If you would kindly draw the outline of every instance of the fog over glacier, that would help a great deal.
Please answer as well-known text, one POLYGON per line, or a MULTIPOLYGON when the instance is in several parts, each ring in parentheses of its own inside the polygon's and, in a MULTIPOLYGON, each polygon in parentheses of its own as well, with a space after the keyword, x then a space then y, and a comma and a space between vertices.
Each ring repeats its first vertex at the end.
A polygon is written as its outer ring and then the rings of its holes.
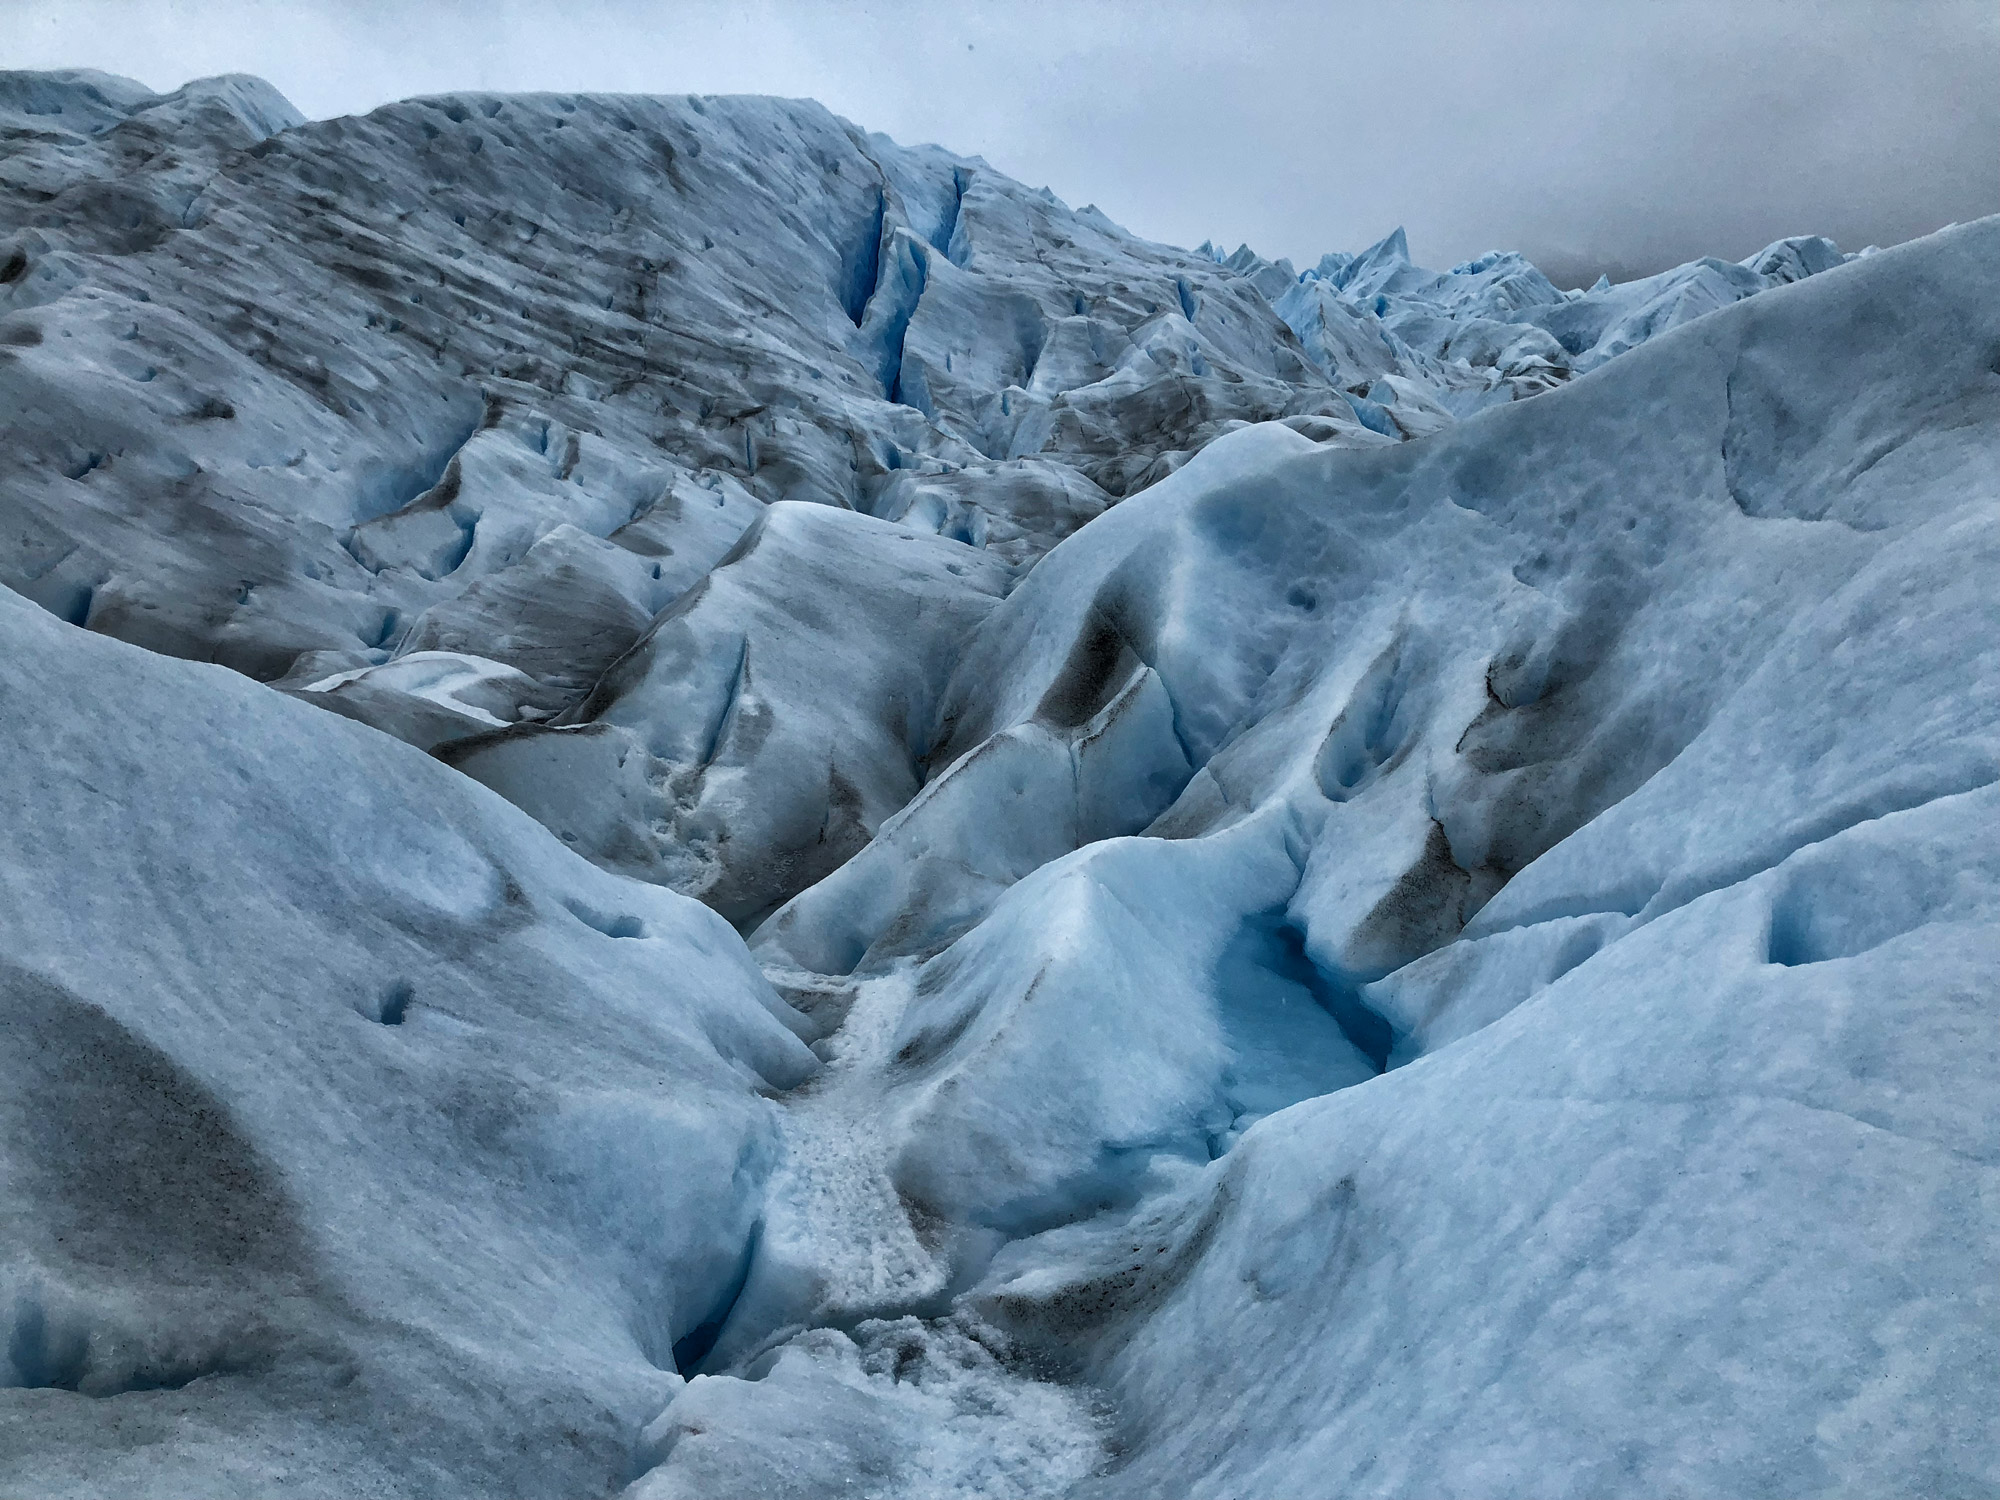
POLYGON ((164 92, 107 72, 0 72, 0 1228, 0 1490, 41 1495, 1154 1497, 1984 1495, 2000 1489, 2000 400, 2000 217, 1876 250, 1811 233, 1574 288, 1512 251, 1440 257, 1404 230, 1290 259, 1248 244, 1166 245, 953 149, 903 145, 810 101, 743 95, 444 93, 309 122, 270 82, 230 73, 164 92))

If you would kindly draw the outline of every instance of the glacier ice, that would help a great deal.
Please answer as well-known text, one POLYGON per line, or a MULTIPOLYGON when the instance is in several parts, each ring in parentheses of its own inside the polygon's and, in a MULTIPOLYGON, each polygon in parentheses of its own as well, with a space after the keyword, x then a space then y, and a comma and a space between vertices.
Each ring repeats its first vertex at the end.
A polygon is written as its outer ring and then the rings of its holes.
POLYGON ((170 661, 74 629, 7 594, 6 987, 6 1154, 7 1482, 46 1492, 269 1490, 549 1490, 622 1461, 629 1435, 670 1393, 675 1348, 726 1303, 778 1141, 771 1091, 796 1084, 817 1065, 723 920, 682 898, 595 870, 506 803, 414 749, 210 666, 170 661), (473 1434, 498 1429, 509 1441, 456 1452, 473 1434))
POLYGON ((1506 252, 1431 272, 1400 233, 1311 265, 1154 244, 940 147, 905 148, 801 101, 454 94, 311 123, 254 78, 202 79, 170 95, 80 71, 0 74, 0 735, 0 1071, 0 1488, 46 1494, 1157 1496, 1989 1493, 2000 1486, 1995 1416, 2000 933, 2000 219, 1858 257, 1814 236, 1576 292, 1506 252))

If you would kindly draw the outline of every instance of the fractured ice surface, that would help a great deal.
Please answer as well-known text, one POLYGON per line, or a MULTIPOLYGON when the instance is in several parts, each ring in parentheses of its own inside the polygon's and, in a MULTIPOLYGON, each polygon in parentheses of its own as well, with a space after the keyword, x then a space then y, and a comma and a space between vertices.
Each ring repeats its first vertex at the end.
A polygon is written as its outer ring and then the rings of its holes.
POLYGON ((1310 267, 1155 245, 938 147, 901 148, 804 102, 459 95, 307 124, 255 79, 204 80, 170 96, 83 73, 0 75, 0 732, 8 737, 0 838, 0 1488, 44 1494, 1151 1496, 1984 1494, 1997 1489, 2000 926, 2000 219, 1858 258, 1808 236, 1619 286, 1564 293, 1517 255, 1425 271, 1400 235, 1310 267))

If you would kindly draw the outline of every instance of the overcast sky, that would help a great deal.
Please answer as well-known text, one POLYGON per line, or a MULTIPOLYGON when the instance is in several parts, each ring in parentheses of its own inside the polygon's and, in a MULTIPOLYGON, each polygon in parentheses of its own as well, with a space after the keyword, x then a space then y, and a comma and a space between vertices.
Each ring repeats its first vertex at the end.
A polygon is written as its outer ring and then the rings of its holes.
POLYGON ((815 97, 856 122, 908 142, 936 140, 1080 205, 1092 201, 1137 233, 1186 246, 1207 237, 1308 263, 1326 249, 1357 249, 1402 223, 1418 260, 1441 267, 1494 247, 1523 248, 1564 279, 1646 271, 1709 252, 1737 258, 1786 233, 1827 232, 1849 249, 2000 211, 2000 3, 1990 0, 1323 0, 1319 4, 933 0, 929 3, 660 0, 0 0, 0 67, 93 66, 166 90, 200 74, 240 70, 264 75, 314 118, 362 110, 399 97, 456 89, 759 92, 815 97))

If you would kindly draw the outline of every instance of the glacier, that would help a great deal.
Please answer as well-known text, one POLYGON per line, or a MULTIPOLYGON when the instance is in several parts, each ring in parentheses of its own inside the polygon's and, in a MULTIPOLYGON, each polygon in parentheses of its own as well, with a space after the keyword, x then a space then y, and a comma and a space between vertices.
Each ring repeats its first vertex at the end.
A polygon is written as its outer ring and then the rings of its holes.
POLYGON ((1853 255, 1816 236, 1574 292, 1507 252, 1431 272, 1400 233, 1312 266, 1153 243, 965 156, 870 135, 807 100, 460 94, 311 122, 256 78, 201 79, 169 95, 86 71, 0 74, 0 735, 0 1026, 0 1489, 33 1493, 722 1497, 1977 1495, 2000 1493, 2000 1030, 2000 218, 1853 255))

